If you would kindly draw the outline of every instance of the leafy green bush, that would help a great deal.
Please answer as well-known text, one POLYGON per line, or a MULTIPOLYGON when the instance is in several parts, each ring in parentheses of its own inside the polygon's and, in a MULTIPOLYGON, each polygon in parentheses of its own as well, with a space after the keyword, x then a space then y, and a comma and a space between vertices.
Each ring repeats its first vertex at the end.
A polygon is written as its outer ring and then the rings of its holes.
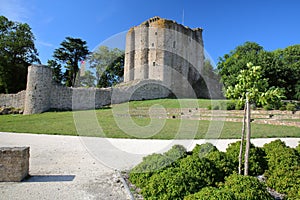
POLYGON ((299 142, 296 148, 295 148, 298 153, 299 157, 300 155, 300 142, 299 142))
POLYGON ((249 176, 237 175, 239 174, 234 173, 225 179, 225 183, 221 187, 224 189, 231 191, 234 195, 236 199, 241 200, 271 200, 273 199, 266 189, 265 185, 258 180, 257 178, 249 176))
POLYGON ((268 172, 266 183, 269 187, 274 189, 278 192, 281 193, 286 194, 288 199, 300 199, 300 166, 298 165, 299 166, 294 166, 287 168, 289 169, 281 168, 279 167, 268 172))
POLYGON ((278 168, 286 169, 293 166, 296 166, 300 164, 300 160, 299 155, 295 149, 288 147, 285 143, 280 140, 276 140, 264 145, 263 148, 266 154, 266 158, 268 163, 268 167, 270 171, 271 170, 278 168))
POLYGON ((215 188, 216 187, 205 187, 198 192, 194 194, 189 195, 184 198, 184 200, 237 200, 232 192, 228 190, 215 188))
POLYGON ((263 109, 268 111, 269 110, 273 110, 274 109, 272 105, 268 104, 267 104, 263 106, 263 109))
POLYGON ((157 154, 155 153, 144 157, 142 162, 136 166, 130 171, 129 178, 132 183, 139 187, 144 187, 147 183, 152 175, 175 163, 174 163, 176 160, 186 156, 186 148, 181 145, 174 145, 171 149, 162 155, 163 154, 157 154))
POLYGON ((207 186, 211 186, 215 185, 216 169, 214 165, 208 159, 204 158, 195 157, 190 155, 180 160, 179 166, 174 167, 170 167, 160 172, 153 175, 150 179, 148 183, 142 190, 143 197, 146 199, 182 199, 186 196, 193 193, 198 192, 202 188, 207 186))
POLYGON ((138 187, 143 187, 146 185, 153 174, 158 172, 165 168, 166 166, 170 165, 173 161, 172 159, 168 157, 161 154, 151 154, 151 155, 144 157, 142 162, 140 163, 131 170, 129 174, 129 180, 138 187))
POLYGON ((221 181, 223 181, 225 177, 226 176, 230 175, 233 171, 234 166, 232 160, 228 158, 226 154, 224 152, 220 152, 215 146, 210 143, 205 143, 200 145, 198 144, 196 145, 192 151, 191 154, 193 157, 202 158, 204 157, 208 159, 215 164, 215 165, 217 169, 218 175, 216 178, 216 180, 221 181))
POLYGON ((243 110, 245 106, 245 103, 242 101, 237 101, 235 105, 235 110, 243 110))
POLYGON ((286 108, 288 111, 295 111, 296 109, 296 105, 292 103, 287 103, 286 108))
POLYGON ((288 199, 300 199, 300 158, 299 153, 297 150, 298 147, 295 149, 288 147, 285 143, 280 140, 276 140, 264 145, 264 149, 266 153, 266 157, 268 164, 269 169, 265 172, 266 182, 267 186, 274 189, 278 192, 286 194, 288 199))
MULTIPOLYGON (((267 162, 265 158, 265 153, 262 148, 256 147, 252 144, 250 145, 249 162, 249 175, 254 176, 260 175, 264 173, 264 172, 267 168, 267 162)), ((228 158, 232 160, 234 167, 234 172, 238 172, 239 159, 238 161, 239 154, 241 141, 237 141, 239 142, 231 143, 226 150, 226 154, 228 158)), ((245 144, 243 146, 243 151, 242 156, 243 154, 242 165, 242 172, 243 170, 244 164, 245 144)))
POLYGON ((218 170, 218 175, 217 179, 220 181, 224 181, 224 179, 227 175, 228 176, 233 173, 235 166, 231 159, 229 158, 228 157, 225 152, 215 151, 210 151, 206 156, 209 160, 213 162, 218 170))
POLYGON ((281 111, 285 111, 286 110, 286 106, 284 105, 283 105, 278 109, 281 111))
POLYGON ((187 153, 187 151, 185 147, 181 145, 174 145, 170 150, 163 154, 172 160, 175 161, 181 158, 186 157, 187 153))
POLYGON ((228 101, 226 105, 226 109, 229 110, 235 110, 236 108, 236 101, 230 100, 232 101, 228 101))
POLYGON ((198 158, 204 157, 210 152, 214 151, 218 151, 218 150, 215 146, 210 143, 206 143, 199 145, 200 144, 195 144, 197 145, 193 148, 192 152, 191 152, 194 157, 200 157, 198 158))

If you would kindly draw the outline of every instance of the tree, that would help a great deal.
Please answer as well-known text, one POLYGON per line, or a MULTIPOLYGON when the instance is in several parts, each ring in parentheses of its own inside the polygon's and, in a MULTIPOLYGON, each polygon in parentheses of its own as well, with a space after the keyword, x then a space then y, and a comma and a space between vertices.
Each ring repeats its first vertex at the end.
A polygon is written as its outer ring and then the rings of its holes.
POLYGON ((66 37, 66 39, 61 43, 61 47, 57 49, 55 49, 53 57, 59 62, 65 64, 66 71, 64 74, 65 84, 68 86, 74 86, 75 84, 76 78, 79 71, 79 61, 86 59, 89 52, 86 41, 84 41, 79 38, 66 37))
POLYGON ((246 63, 251 62, 255 65, 261 65, 262 78, 266 78, 268 81, 268 87, 283 88, 285 91, 284 95, 289 99, 300 99, 299 85, 300 73, 300 45, 296 45, 290 46, 284 49, 280 49, 273 51, 265 51, 262 47, 255 43, 251 42, 247 42, 235 48, 234 50, 220 58, 217 66, 218 72, 226 89, 230 86, 234 87, 237 82, 236 78, 239 74, 241 70, 246 69, 246 63))
POLYGON ((300 78, 300 45, 294 45, 288 47, 284 49, 279 49, 275 51, 274 50, 275 64, 266 70, 266 77, 268 77, 273 81, 269 81, 271 86, 280 87, 285 89, 285 95, 286 95, 288 99, 299 99, 299 94, 297 90, 300 78))
POLYGON ((29 65, 33 63, 40 63, 40 60, 38 58, 38 54, 34 44, 35 39, 30 27, 28 24, 15 22, 8 20, 5 16, 0 16, 0 93, 13 93, 17 92, 26 88, 27 76, 27 70, 29 65))
POLYGON ((61 71, 61 64, 60 64, 55 60, 48 60, 48 66, 52 69, 53 79, 55 82, 60 83, 61 83, 63 79, 63 75, 61 71))
POLYGON ((234 86, 237 82, 236 78, 239 74, 241 70, 246 69, 247 63, 251 61, 254 65, 260 64, 259 63, 259 54, 264 51, 262 47, 256 43, 252 42, 245 42, 244 44, 237 47, 232 51, 228 54, 226 54, 222 57, 219 58, 219 62, 217 64, 217 69, 219 74, 226 89, 230 86, 234 86))
POLYGON ((80 76, 80 86, 87 87, 94 87, 96 86, 95 83, 96 78, 90 70, 86 70, 88 71, 85 71, 83 76, 80 76))
POLYGON ((123 79, 122 79, 124 71, 124 55, 125 57, 124 51, 117 48, 111 49, 109 47, 105 46, 100 46, 90 57, 90 67, 96 70, 96 78, 97 86, 100 87, 109 87, 114 85, 120 82, 122 82, 123 79))
POLYGON ((284 98, 283 90, 278 88, 269 88, 267 79, 262 77, 261 66, 255 66, 251 63, 247 63, 247 69, 241 70, 239 74, 236 78, 237 83, 233 86, 228 87, 225 93, 226 97, 232 99, 237 99, 240 104, 244 104, 247 93, 249 98, 250 103, 256 104, 256 106, 273 105, 276 107, 279 107, 281 103, 281 99, 284 98))

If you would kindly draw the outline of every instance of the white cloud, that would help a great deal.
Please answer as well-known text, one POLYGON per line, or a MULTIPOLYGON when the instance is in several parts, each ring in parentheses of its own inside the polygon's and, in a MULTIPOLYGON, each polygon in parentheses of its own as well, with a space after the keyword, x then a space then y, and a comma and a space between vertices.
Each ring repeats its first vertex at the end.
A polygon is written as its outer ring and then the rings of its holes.
POLYGON ((21 0, 0 0, 0 15, 3 15, 9 19, 9 20, 23 22, 28 20, 29 18, 30 12, 27 7, 26 9, 25 2, 27 1, 21 0))

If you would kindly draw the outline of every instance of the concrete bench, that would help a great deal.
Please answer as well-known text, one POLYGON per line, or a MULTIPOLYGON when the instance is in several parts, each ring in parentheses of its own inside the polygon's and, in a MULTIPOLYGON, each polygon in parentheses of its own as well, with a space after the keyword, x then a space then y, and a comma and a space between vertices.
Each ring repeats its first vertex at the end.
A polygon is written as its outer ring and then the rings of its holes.
POLYGON ((29 170, 29 147, 0 147, 0 182, 19 182, 23 180, 24 178, 28 176, 29 170))

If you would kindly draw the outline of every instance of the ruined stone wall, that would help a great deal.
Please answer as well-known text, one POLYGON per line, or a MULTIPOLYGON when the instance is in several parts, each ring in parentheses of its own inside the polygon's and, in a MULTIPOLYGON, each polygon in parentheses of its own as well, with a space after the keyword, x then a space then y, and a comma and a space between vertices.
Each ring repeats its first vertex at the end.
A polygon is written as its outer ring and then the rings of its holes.
POLYGON ((22 180, 27 176, 28 176, 29 168, 29 147, 0 147, 0 182, 18 182, 22 180))
POLYGON ((38 65, 33 65, 29 67, 28 74, 27 91, 26 89, 24 114, 29 114, 40 113, 46 111, 50 109, 59 110, 79 110, 99 108, 111 103, 111 88, 76 88, 66 87, 53 82, 52 77, 52 72, 50 68, 46 66, 38 65))
POLYGON ((26 91, 24 90, 14 94, 0 94, 0 107, 2 106, 7 107, 11 107, 23 109, 24 107, 25 97, 26 91))
POLYGON ((171 95, 171 91, 165 86, 164 86, 162 82, 158 80, 134 80, 136 81, 132 81, 120 84, 113 88, 111 98, 111 103, 114 104, 126 102, 134 100, 145 100, 162 98, 166 98, 170 96, 171 95))

